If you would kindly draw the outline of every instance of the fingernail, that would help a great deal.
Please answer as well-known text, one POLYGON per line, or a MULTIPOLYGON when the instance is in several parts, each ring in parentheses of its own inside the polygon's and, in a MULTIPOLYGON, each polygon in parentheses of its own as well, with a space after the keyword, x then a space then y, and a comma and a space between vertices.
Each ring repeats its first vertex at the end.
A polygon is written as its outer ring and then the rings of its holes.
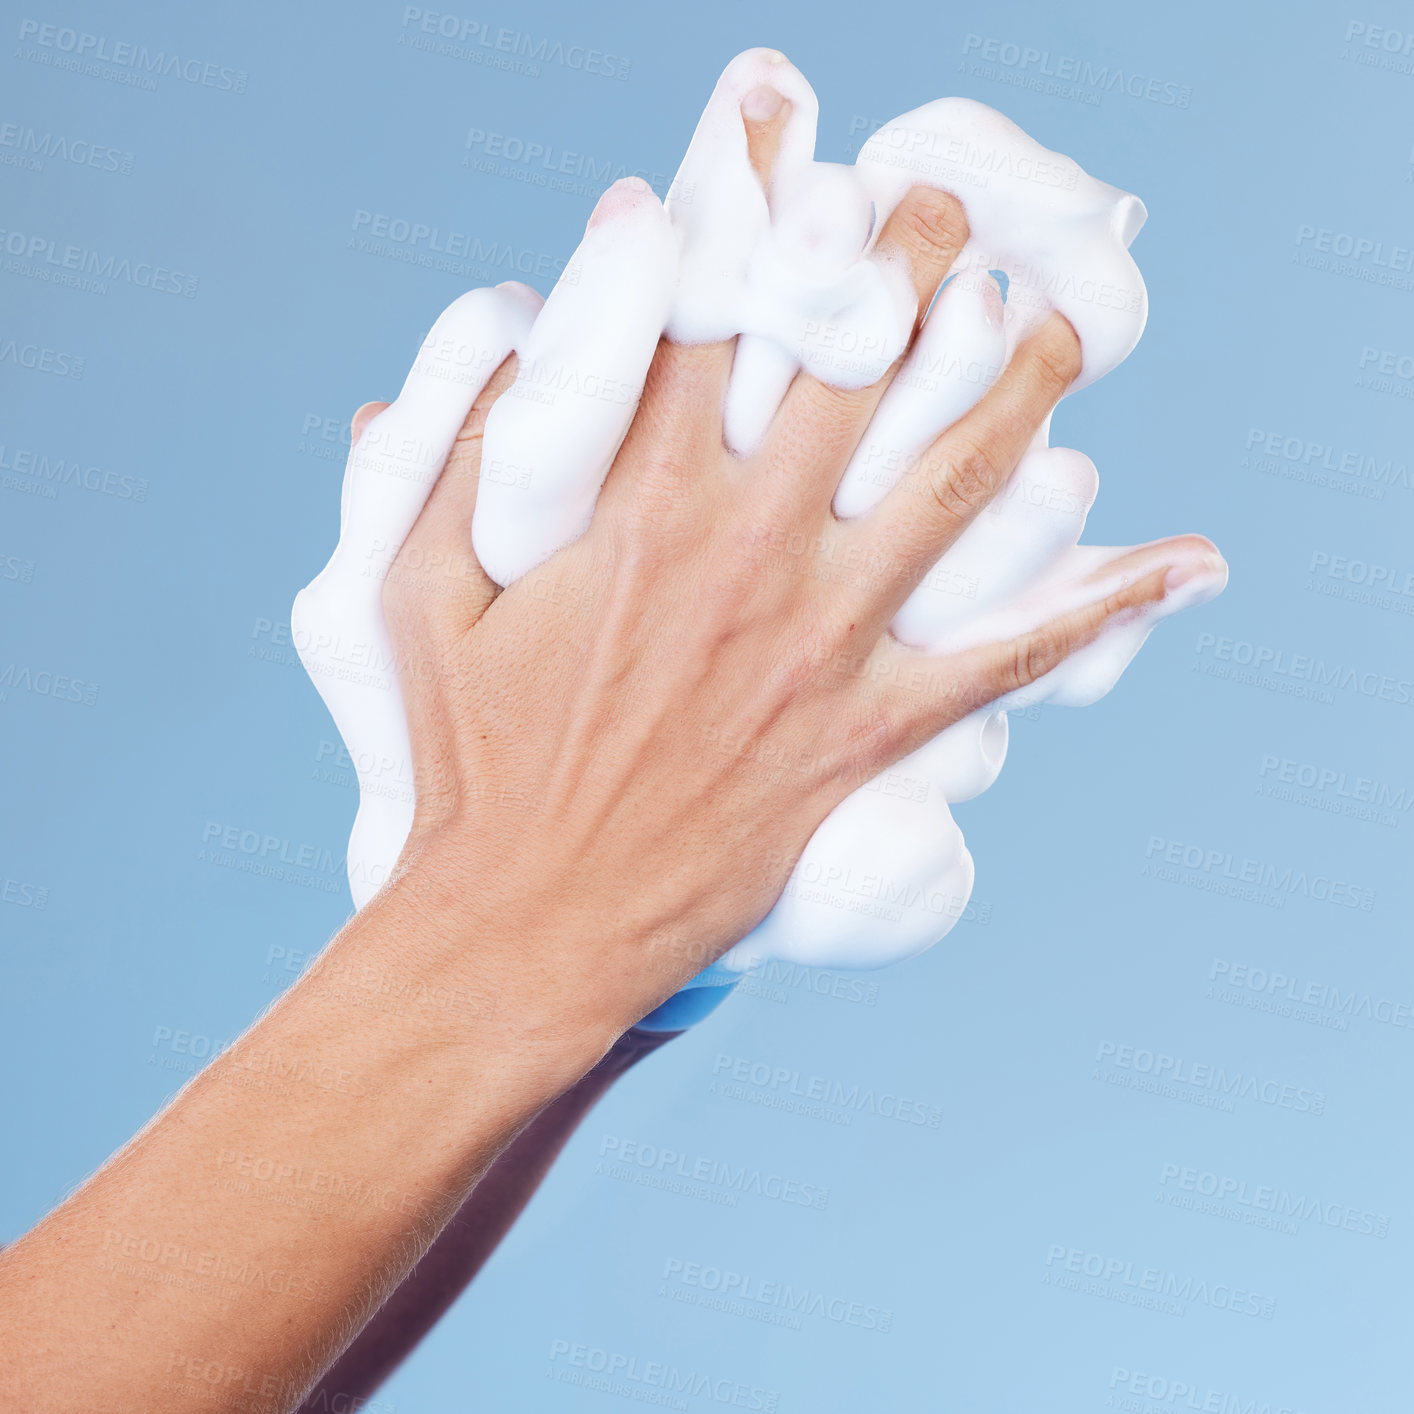
POLYGON ((586 223, 586 230, 593 228, 633 203, 633 197, 652 190, 644 179, 635 176, 622 178, 611 185, 600 197, 586 223))
POLYGON ((765 121, 775 116, 780 110, 784 101, 783 96, 775 89, 766 85, 760 85, 748 92, 741 104, 742 116, 751 121, 765 121))
POLYGON ((984 277, 983 293, 984 311, 989 327, 997 331, 1004 326, 1005 308, 999 285, 989 272, 984 277))
POLYGON ((1165 575, 1163 587, 1166 596, 1203 577, 1217 577, 1225 568, 1222 562, 1209 559, 1190 561, 1170 567, 1165 575))
POLYGON ((613 204, 610 200, 611 189, 602 194, 596 203, 586 223, 586 230, 593 229, 608 218, 613 204))

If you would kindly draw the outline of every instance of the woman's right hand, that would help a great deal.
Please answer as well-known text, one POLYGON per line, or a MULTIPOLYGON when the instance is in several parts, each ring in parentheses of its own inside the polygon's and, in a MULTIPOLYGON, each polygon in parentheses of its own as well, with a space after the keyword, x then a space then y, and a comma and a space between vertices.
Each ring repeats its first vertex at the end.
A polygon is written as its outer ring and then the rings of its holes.
MULTIPOLYGON (((723 449, 722 410, 734 346, 660 343, 640 405, 583 536, 502 592, 477 565, 469 541, 486 413, 514 376, 512 358, 482 394, 384 585, 384 608, 396 648, 414 758, 418 811, 396 878, 411 871, 450 913, 458 943, 475 949, 478 975, 506 982, 533 976, 567 1008, 559 1019, 584 1030, 595 1054, 758 923, 773 905, 813 830, 855 788, 972 710, 1038 679, 1117 617, 1158 601, 1180 580, 1226 574, 1215 547, 1197 535, 1154 542, 1109 565, 1093 599, 1018 637, 934 658, 903 648, 887 631, 898 606, 997 492, 1080 367, 1080 346, 1068 322, 1054 314, 1018 350, 1000 379, 868 516, 839 522, 830 509, 836 487, 892 375, 861 391, 841 391, 799 374, 758 453, 739 460, 723 449), (416 566, 443 565, 435 579, 416 566)), ((968 235, 955 199, 917 187, 890 217, 878 253, 908 262, 922 315, 968 235)), ((652 194, 619 184, 610 201, 654 201, 652 194)))

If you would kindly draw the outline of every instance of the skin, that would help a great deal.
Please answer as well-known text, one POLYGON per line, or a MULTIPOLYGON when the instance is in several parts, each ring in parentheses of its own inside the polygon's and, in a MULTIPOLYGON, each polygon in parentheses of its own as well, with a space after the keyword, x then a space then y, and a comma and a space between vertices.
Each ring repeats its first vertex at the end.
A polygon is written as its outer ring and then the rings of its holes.
MULTIPOLYGON (((0 1393, 5 1408, 26 1411, 293 1410, 431 1248, 515 1137, 597 1066, 631 1027, 768 913, 813 830, 850 791, 974 708, 1037 679, 1115 617, 1163 597, 1164 585, 1222 563, 1199 536, 1156 542, 1125 557, 1125 584, 1017 639, 930 659, 892 641, 886 627, 905 597, 996 492, 1081 364, 1075 333, 1056 315, 1020 348, 1004 376, 869 516, 840 524, 829 509, 834 488, 888 382, 850 393, 798 376, 758 454, 740 461, 723 450, 721 416, 733 345, 659 346, 637 414, 584 536, 503 592, 480 571, 468 544, 485 414, 515 373, 510 359, 479 400, 383 588, 413 745, 417 810, 406 848, 387 886, 335 936, 314 967, 91 1178, 0 1258, 0 1393)), ((909 262, 921 315, 967 235, 957 202, 919 188, 890 217, 880 247, 909 262)), ((783 114, 747 126, 763 176, 783 114)))
POLYGON ((582 1080, 544 1109, 501 1154, 411 1274, 389 1298, 345 1352, 321 1378, 300 1407, 300 1414, 328 1414, 332 1410, 358 1410, 357 1399, 367 1400, 426 1335, 481 1269, 519 1216, 576 1128, 606 1091, 633 1066, 681 1032, 652 1034, 631 1029, 582 1080))

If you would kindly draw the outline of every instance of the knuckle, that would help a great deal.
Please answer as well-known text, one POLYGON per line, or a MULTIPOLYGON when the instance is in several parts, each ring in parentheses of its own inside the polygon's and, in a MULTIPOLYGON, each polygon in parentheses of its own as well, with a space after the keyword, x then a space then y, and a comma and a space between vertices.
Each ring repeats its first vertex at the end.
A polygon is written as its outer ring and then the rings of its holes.
POLYGON ((820 667, 813 645, 799 639, 788 646, 784 644, 762 679, 762 698, 779 705, 803 699, 819 681, 820 667))
POLYGON ((311 583, 297 593, 291 609, 291 631, 296 640, 307 639, 319 633, 328 616, 328 604, 321 587, 316 583, 311 583))
POLYGON ((821 619, 808 626, 799 636, 797 645, 786 656, 787 682, 793 692, 801 692, 816 685, 824 674, 835 664, 842 649, 842 636, 835 626, 827 620, 821 619))
POLYGON ((808 386, 808 419, 814 435, 823 434, 831 438, 856 432, 863 414, 868 410, 870 395, 867 390, 837 388, 812 378, 808 386))
POLYGON ((951 194, 928 187, 918 187, 909 192, 901 211, 901 223, 910 243, 922 250, 952 253, 962 248, 969 236, 968 223, 961 203, 951 194))
POLYGON ((474 400, 467 418, 467 426, 476 420, 482 427, 496 401, 515 384, 519 372, 519 361, 517 353, 513 351, 497 369, 474 400))
POLYGON ((645 401, 661 397, 666 403, 687 402, 715 393, 718 379, 718 357, 707 346, 683 344, 664 339, 659 344, 650 363, 645 380, 644 395, 645 401))
POLYGON ((631 468, 631 480, 636 484, 651 484, 678 492, 691 483, 703 460, 700 448, 703 441, 701 427, 704 402, 669 393, 645 397, 634 416, 619 454, 623 465, 631 468))
POLYGON ((696 508, 695 468, 690 457, 679 454, 680 440, 675 437, 661 440, 646 449, 634 465, 632 499, 639 504, 644 514, 660 517, 681 518, 689 504, 696 508))
POLYGON ((774 655, 776 666, 773 676, 780 688, 790 697, 828 690, 839 674, 849 672, 851 626, 840 617, 821 609, 812 612, 788 614, 790 621, 787 630, 778 634, 774 655))
POLYGON ((1037 338, 1030 352, 1031 359, 1039 377, 1053 397, 1059 397, 1080 374, 1082 363, 1081 348, 1077 337, 1067 321, 1061 320, 1047 326, 1037 338))
POLYGON ((1021 655, 1021 665, 1025 683, 1032 683, 1051 669, 1063 654, 1064 636, 1053 632, 1043 631, 1028 637, 1021 655))
POLYGON ((1032 684, 1052 668, 1061 656, 1061 638, 1051 630, 1043 629, 1017 640, 1004 660, 1000 680, 1003 692, 1014 691, 1032 684))
POLYGON ((901 756, 903 735, 897 713, 884 693, 868 693, 844 717, 841 743, 834 765, 834 776, 852 789, 860 788, 901 756))
POLYGON ((389 631, 395 637, 408 638, 423 627, 427 618, 427 607, 418 577, 408 572, 407 563, 401 552, 388 567, 380 591, 380 601, 389 631))
POLYGON ((648 474, 641 474, 638 483, 616 508, 616 512, 604 527, 612 532, 615 562, 619 569, 644 584, 664 576, 672 566, 691 553, 691 527, 684 524, 680 509, 681 498, 674 494, 671 486, 648 474))
POLYGON ((999 469, 986 448, 976 443, 965 443, 949 456, 930 477, 929 486, 937 506, 952 519, 968 520, 984 507, 993 495, 999 480, 999 469))
POLYGON ((1091 632, 1096 631, 1112 618, 1143 603, 1146 597, 1144 581, 1136 580, 1108 593, 1095 611, 1089 617, 1092 625, 1091 632))
POLYGON ((487 413, 474 408, 457 434, 447 461, 447 467, 468 465, 469 458, 471 466, 479 465, 485 432, 487 413))

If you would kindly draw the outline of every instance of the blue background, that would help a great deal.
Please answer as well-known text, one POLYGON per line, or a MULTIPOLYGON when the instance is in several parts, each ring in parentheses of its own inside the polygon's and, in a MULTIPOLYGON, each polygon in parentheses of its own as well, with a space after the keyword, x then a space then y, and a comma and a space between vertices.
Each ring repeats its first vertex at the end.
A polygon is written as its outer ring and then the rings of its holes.
POLYGON ((612 55, 613 77, 547 59, 524 73, 417 49, 399 4, 104 7, 34 2, 25 16, 215 65, 210 84, 169 75, 145 90, 112 63, 77 73, 7 20, 0 123, 115 150, 114 172, 50 156, 37 164, 0 131, 0 396, 3 400, 0 704, 7 763, 0 845, 4 1075, 0 1237, 18 1235, 149 1117, 205 1049, 239 1032, 349 911, 339 863, 357 798, 329 719, 286 642, 289 604, 333 546, 347 417, 365 399, 393 396, 425 328, 460 290, 517 272, 434 268, 357 247, 357 211, 469 233, 533 269, 571 252, 600 182, 536 185, 525 162, 464 167, 471 128, 647 174, 662 192, 721 66, 750 44, 784 48, 821 97, 819 157, 847 161, 871 127, 932 97, 959 92, 1000 107, 1046 144, 1147 201, 1151 219, 1133 248, 1151 290, 1152 322, 1135 356, 1058 414, 1054 439, 1091 453, 1103 477, 1087 540, 1124 544, 1191 529, 1212 535, 1234 568, 1225 597, 1160 629, 1113 695, 1093 708, 1017 720, 1001 782, 958 814, 979 866, 973 915, 931 954, 862 982, 770 976, 638 1069, 592 1114, 498 1255, 374 1408, 619 1409, 621 1397, 546 1377, 572 1367, 556 1341, 666 1363, 776 1394, 781 1411, 1206 1409, 1407 1410, 1414 970, 1409 950, 1411 596, 1367 602, 1329 567, 1339 557, 1411 571, 1408 457, 1414 308, 1412 245, 1414 62, 1362 37, 1402 19, 1394 5, 958 6, 504 4, 455 12, 490 29, 612 55), (727 1189, 703 1200, 615 1176, 629 1142, 828 1189, 823 1210, 727 1189), (681 1276, 693 1262, 892 1312, 888 1331, 750 1301, 716 1311, 681 1276), (100 291, 54 285, 22 251, 31 236, 197 277, 192 298, 115 278, 100 291), (225 867, 208 853, 213 824, 313 846, 320 862, 301 884, 225 867), (1335 784, 1303 796, 1270 759, 1389 785, 1376 819, 1346 812, 1335 784), (1256 900, 1215 888, 1249 858, 1281 878, 1340 881, 1368 910, 1276 885, 1256 900), (1223 1095, 1192 1079, 1200 1065, 1258 1078, 1267 1096, 1306 1094, 1305 1107, 1223 1095), (1241 965, 1298 978, 1322 1000, 1298 1014, 1258 980, 1222 988, 1241 965), (1217 1215, 1181 1186, 1183 1168, 1246 1185, 1217 1215), (1255 1224, 1265 1188, 1321 1203, 1321 1216, 1255 1224), (1175 1312, 1135 1304, 1145 1267, 1188 1283, 1175 1312), (1121 1047, 1182 1059, 1178 1083, 1149 1091, 1121 1047), (853 1089, 914 1100, 938 1127, 873 1114, 853 1089), (822 1118, 788 1105, 815 1075, 846 1098, 822 1118), (1303 229, 1384 244, 1342 261, 1303 229), (45 693, 46 672, 97 686, 91 704, 45 693), (1268 1318, 1219 1308, 1230 1286, 1258 1294, 1268 1318), (1388 470, 1311 473, 1351 453, 1388 470), (1337 685, 1315 690, 1296 659, 1321 660, 1337 685), (1064 58, 1088 67, 1079 84, 1046 86, 1064 58), (1328 989, 1390 1005, 1341 1013, 1328 989), (68 376, 17 361, 32 346, 68 376), (1269 670, 1244 680, 1239 659, 1261 655, 1269 670))

